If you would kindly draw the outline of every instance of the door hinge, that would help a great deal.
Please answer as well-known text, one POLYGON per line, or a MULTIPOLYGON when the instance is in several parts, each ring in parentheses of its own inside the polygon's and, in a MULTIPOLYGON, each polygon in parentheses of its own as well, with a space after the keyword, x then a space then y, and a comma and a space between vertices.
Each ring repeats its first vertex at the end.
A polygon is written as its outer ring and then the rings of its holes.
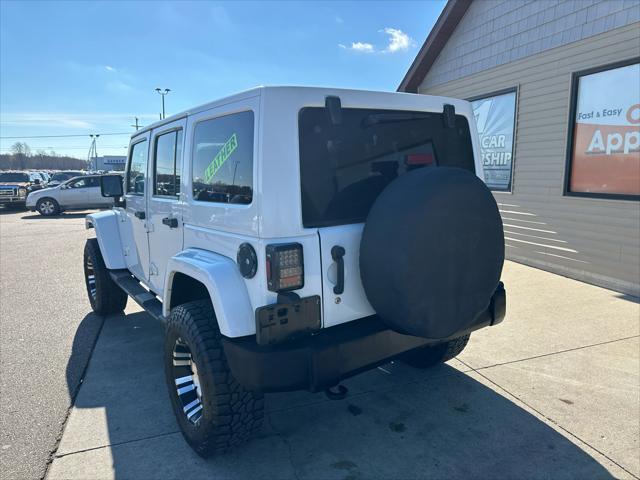
POLYGON ((150 269, 149 274, 150 276, 157 275, 158 275, 158 270, 157 266, 153 263, 150 264, 150 269))
POLYGON ((154 232, 154 224, 151 222, 146 222, 145 227, 147 232, 154 232))

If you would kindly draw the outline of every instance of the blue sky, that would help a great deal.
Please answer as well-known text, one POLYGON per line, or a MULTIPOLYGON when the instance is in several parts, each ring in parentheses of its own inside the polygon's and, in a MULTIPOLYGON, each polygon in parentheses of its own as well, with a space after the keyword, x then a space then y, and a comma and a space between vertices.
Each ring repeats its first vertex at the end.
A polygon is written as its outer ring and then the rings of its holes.
MULTIPOLYGON (((161 108, 156 87, 171 88, 166 100, 168 115, 253 86, 281 84, 330 86, 382 90, 395 90, 444 6, 445 0, 414 2, 293 2, 54 2, 1 0, 0 5, 0 133, 1 137, 80 134, 84 137, 37 139, 24 139, 34 152, 39 148, 86 159, 90 133, 131 132, 135 115, 142 125, 155 121, 161 108)), ((125 154, 129 135, 99 137, 98 154, 125 154)), ((4 154, 17 139, 1 138, 0 151, 4 154)))

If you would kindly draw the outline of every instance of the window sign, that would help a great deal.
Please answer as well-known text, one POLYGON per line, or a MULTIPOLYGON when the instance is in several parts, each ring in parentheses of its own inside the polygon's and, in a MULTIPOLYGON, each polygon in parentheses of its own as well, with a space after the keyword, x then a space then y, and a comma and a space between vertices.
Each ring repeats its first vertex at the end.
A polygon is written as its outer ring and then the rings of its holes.
POLYGON ((516 90, 498 95, 477 99, 471 102, 477 124, 485 182, 490 189, 500 191, 510 191, 512 174, 515 116, 516 90))
POLYGON ((126 156, 108 156, 106 155, 102 157, 103 159, 103 164, 108 165, 124 165, 126 162, 126 156))
POLYGON ((253 183, 254 115, 252 111, 245 111, 199 122, 195 128, 193 155, 193 199, 200 201, 241 204, 248 204, 252 203, 253 183))
POLYGON ((602 195, 640 195, 640 63, 617 67, 588 74, 577 74, 574 85, 575 116, 573 126, 573 141, 569 158, 570 164, 568 191, 574 193, 602 195))

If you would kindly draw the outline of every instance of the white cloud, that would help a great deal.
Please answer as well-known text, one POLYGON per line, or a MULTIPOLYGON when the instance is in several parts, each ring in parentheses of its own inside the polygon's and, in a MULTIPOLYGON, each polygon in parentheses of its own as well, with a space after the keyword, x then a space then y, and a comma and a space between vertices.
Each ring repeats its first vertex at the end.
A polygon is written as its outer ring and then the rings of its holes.
POLYGON ((364 42, 352 42, 350 47, 348 47, 343 44, 338 44, 340 48, 345 49, 352 50, 365 53, 374 53, 375 51, 374 47, 372 44, 364 42))
MULTIPOLYGON (((106 114, 102 113, 80 113, 76 114, 68 113, 2 113, 0 124, 5 127, 44 127, 48 128, 65 127, 69 127, 86 130, 93 130, 99 127, 104 128, 104 125, 119 128, 125 128, 124 125, 128 125, 135 114, 121 113, 106 114)), ((138 118, 141 120, 153 121, 157 119, 156 114, 137 114, 138 118)))
POLYGON ((381 31, 389 35, 389 44, 383 51, 387 53, 393 53, 407 50, 411 47, 415 45, 415 41, 400 29, 391 28, 387 27, 381 31))
POLYGON ((388 34, 388 45, 383 49, 377 49, 373 44, 366 42, 352 42, 350 46, 347 46, 343 44, 338 44, 339 47, 343 49, 366 53, 393 53, 406 51, 411 47, 415 46, 416 42, 408 35, 399 29, 387 27, 378 32, 388 34))
POLYGON ((104 67, 107 71, 111 72, 115 72, 116 70, 115 68, 109 65, 105 65, 105 67, 104 67))
POLYGON ((372 53, 375 51, 373 45, 369 43, 363 42, 353 42, 351 46, 352 50, 360 51, 368 53, 372 53))

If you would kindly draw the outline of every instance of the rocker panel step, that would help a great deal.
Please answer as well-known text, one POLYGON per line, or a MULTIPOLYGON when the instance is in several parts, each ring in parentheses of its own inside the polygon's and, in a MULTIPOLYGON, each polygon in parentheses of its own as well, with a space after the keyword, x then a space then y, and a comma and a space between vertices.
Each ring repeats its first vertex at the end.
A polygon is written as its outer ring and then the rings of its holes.
POLYGON ((138 280, 133 277, 129 271, 125 270, 110 270, 109 272, 111 277, 114 282, 148 313, 157 320, 164 321, 162 314, 162 303, 150 292, 141 285, 138 280))

